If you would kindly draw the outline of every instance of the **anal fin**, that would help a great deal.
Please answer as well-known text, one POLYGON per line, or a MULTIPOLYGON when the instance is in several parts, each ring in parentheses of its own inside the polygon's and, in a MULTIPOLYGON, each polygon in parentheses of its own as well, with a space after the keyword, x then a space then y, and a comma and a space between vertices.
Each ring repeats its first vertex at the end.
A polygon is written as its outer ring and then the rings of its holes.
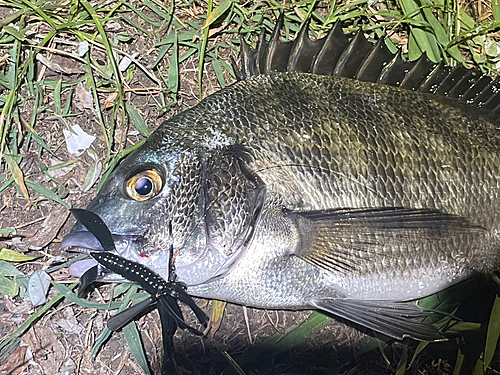
POLYGON ((372 300, 340 299, 322 299, 314 300, 311 304, 316 308, 332 314, 368 328, 372 330, 383 334, 395 339, 401 340, 408 337, 416 340, 425 341, 443 341, 447 338, 433 325, 421 321, 429 314, 419 308, 416 304, 409 302, 403 302, 372 300))

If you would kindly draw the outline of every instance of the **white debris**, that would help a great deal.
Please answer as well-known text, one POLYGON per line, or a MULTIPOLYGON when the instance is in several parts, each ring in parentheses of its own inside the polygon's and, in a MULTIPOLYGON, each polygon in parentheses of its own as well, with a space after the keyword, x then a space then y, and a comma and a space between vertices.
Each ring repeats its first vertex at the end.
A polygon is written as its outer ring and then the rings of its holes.
POLYGON ((63 129, 64 136, 66 141, 68 152, 69 152, 78 156, 82 155, 90 146, 96 137, 90 135, 84 132, 82 128, 78 125, 76 125, 71 127, 72 131, 63 129))

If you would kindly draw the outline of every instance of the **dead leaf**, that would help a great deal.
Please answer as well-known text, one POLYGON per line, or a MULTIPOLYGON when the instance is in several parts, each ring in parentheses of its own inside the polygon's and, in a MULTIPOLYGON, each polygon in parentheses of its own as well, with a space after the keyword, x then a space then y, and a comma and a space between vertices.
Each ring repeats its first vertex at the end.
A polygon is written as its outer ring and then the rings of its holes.
MULTIPOLYGON (((65 176, 69 174, 75 168, 76 164, 77 163, 74 163, 61 168, 51 169, 50 174, 53 178, 57 179, 65 176)), ((49 161, 51 167, 55 166, 61 163, 61 161, 55 158, 50 158, 49 161)))
POLYGON ((42 228, 32 237, 24 239, 22 243, 26 247, 32 250, 39 250, 48 245, 56 236, 60 229, 63 225, 68 217, 70 213, 67 209, 63 207, 59 207, 51 211, 51 212, 43 222, 42 224, 42 228))
POLYGON ((107 109, 113 107, 118 94, 115 92, 113 92, 107 97, 104 104, 104 108, 107 109))
POLYGON ((19 347, 12 352, 3 363, 0 367, 0 374, 11 374, 13 375, 18 374, 25 370, 29 363, 25 358, 26 357, 26 353, 28 346, 24 345, 19 347))
POLYGON ((65 333, 70 334, 80 334, 80 333, 83 329, 83 328, 78 322, 75 317, 73 309, 70 307, 68 307, 64 310, 66 318, 62 319, 58 319, 56 322, 57 326, 59 326, 65 333))
POLYGON ((70 348, 65 348, 52 329, 47 326, 34 326, 23 336, 23 340, 30 346, 34 359, 44 370, 44 374, 57 374, 63 362, 66 358, 66 349, 70 350, 70 348))
POLYGON ((83 69, 76 63, 74 59, 58 55, 53 55, 51 60, 48 59, 41 54, 37 54, 36 58, 40 63, 44 65, 49 69, 54 72, 68 75, 73 74, 81 74, 85 73, 83 69))
POLYGON ((88 90, 86 88, 85 84, 82 82, 76 86, 75 93, 73 101, 73 103, 76 107, 78 110, 83 111, 86 109, 92 109, 94 105, 92 93, 88 90))

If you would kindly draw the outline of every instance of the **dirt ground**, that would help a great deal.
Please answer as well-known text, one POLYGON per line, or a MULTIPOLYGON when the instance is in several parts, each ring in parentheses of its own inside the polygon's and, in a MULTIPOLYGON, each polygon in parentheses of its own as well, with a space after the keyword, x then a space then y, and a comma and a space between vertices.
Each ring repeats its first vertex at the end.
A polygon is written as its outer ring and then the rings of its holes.
MULTIPOLYGON (((0 367, 0 374, 61 375, 123 375, 142 374, 141 370, 132 357, 122 333, 114 333, 94 359, 91 350, 110 316, 109 312, 83 308, 66 300, 62 300, 52 308, 21 336, 21 343, 0 367)), ((375 343, 355 328, 333 320, 329 324, 292 351, 259 360, 245 368, 246 374, 394 374, 404 346, 397 344, 384 350, 362 350, 375 343)), ((200 337, 181 331, 176 334, 176 372, 180 374, 220 374, 229 365, 221 350, 226 351, 238 360, 239 356, 276 333, 282 333, 302 322, 311 312, 269 311, 247 308, 248 324, 242 306, 228 305, 221 325, 214 338, 200 337)), ((2 228, 17 228, 16 238, 0 238, 0 248, 6 247, 31 254, 42 254, 41 259, 19 267, 23 273, 63 263, 77 255, 60 251, 59 244, 75 223, 67 210, 52 202, 39 198, 38 194, 30 189, 32 201, 29 205, 13 186, 1 195, 0 210, 2 228)), ((95 165, 95 161, 86 153, 78 157, 68 153, 63 135, 64 123, 47 112, 40 116, 35 129, 56 155, 43 152, 39 158, 34 145, 23 160, 21 167, 26 178, 46 186, 57 187, 40 171, 40 159, 47 167, 75 159, 70 166, 54 171, 53 176, 68 189, 69 195, 64 201, 73 208, 84 208, 96 195, 96 185, 86 192, 82 192, 81 187, 90 168, 95 165)), ((191 57, 181 65, 181 86, 178 104, 171 109, 158 113, 159 104, 154 94, 126 94, 127 101, 140 111, 152 131, 164 120, 197 103, 197 59, 191 57)), ((80 125, 84 131, 97 137, 91 147, 102 161, 106 155, 106 147, 95 111, 89 103, 88 93, 81 87, 68 96, 69 90, 63 90, 63 100, 71 100, 72 116, 64 118, 68 125, 80 125)), ((161 373, 162 360, 161 333, 157 311, 153 311, 137 321, 152 370, 156 373, 161 373)), ((4 297, 0 302, 0 340, 4 339, 36 311, 32 305, 18 297, 12 298, 4 297)), ((130 55, 137 54, 139 61, 146 66, 152 66, 158 50, 155 38, 146 38, 127 24, 116 21, 115 29, 108 25, 108 33, 127 32, 134 41, 123 46, 130 55)), ((453 344, 449 349, 438 349, 432 354, 420 356, 420 374, 450 374, 453 368, 449 361, 439 358, 455 358, 457 345, 453 344)), ((130 124, 121 124, 115 135, 115 145, 125 138, 127 147, 143 139, 130 124)), ((70 59, 56 54, 48 57, 64 68, 73 68, 72 73, 64 75, 65 80, 74 81, 80 77, 78 70, 83 68, 70 59)), ((207 64, 204 79, 204 97, 219 89, 212 67, 207 64)), ((90 300, 101 302, 108 301, 111 286, 102 286, 89 295, 90 300)), ((154 84, 137 69, 136 74, 129 86, 133 88, 150 87, 154 84)), ((51 274, 54 280, 68 284, 75 281, 64 268, 51 274)), ((62 75, 39 64, 39 71, 44 80, 57 80, 62 75)), ((74 51, 76 40, 70 39, 59 43, 56 47, 74 51)), ((20 116, 27 119, 32 115, 29 101, 20 116)), ((198 300, 199 304, 209 315, 211 301, 198 300)), ((46 106, 53 106, 52 91, 46 90, 46 106)), ((0 19, 13 12, 8 8, 0 8, 0 19)), ((108 124, 113 113, 109 110, 102 110, 108 124)), ((195 317, 186 311, 187 320, 195 325, 195 317)), ((102 109, 107 96, 103 93, 100 99, 102 109)), ((51 287, 49 299, 58 293, 51 287)), ((147 27, 139 18, 134 21, 147 27)), ((180 13, 182 19, 190 16, 180 13)))

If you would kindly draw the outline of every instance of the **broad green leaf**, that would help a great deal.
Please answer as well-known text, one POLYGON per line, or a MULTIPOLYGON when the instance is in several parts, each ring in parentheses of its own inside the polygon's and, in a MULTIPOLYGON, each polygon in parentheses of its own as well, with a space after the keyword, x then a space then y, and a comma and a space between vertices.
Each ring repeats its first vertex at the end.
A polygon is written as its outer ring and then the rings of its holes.
POLYGON ((16 276, 23 275, 23 273, 19 271, 16 267, 9 263, 3 260, 0 260, 0 276, 16 276))
POLYGON ((423 341, 419 343, 419 344, 415 350, 415 351, 411 360, 408 366, 410 368, 417 359, 419 355, 430 343, 429 341, 423 341))
MULTIPOLYGON (((440 51, 437 42, 436 36, 433 34, 420 27, 410 26, 410 37, 408 45, 409 53, 409 59, 414 60, 420 57, 421 53, 425 52, 430 60, 436 62, 440 61, 440 51), (410 50, 410 41, 412 43, 412 47, 410 50), (418 46, 418 52, 414 47, 418 46)), ((419 5, 415 0, 400 0, 398 1, 403 11, 404 15, 409 18, 420 21, 425 21, 419 5)))
POLYGON ((208 12, 208 15, 202 29, 206 29, 228 10, 231 6, 233 2, 233 0, 223 0, 212 12, 208 12))
POLYGON ((7 278, 7 277, 0 275, 0 295, 4 295, 13 296, 17 295, 19 288, 18 284, 13 280, 7 278))
MULTIPOLYGON (((423 0, 422 3, 423 5, 427 5, 427 7, 424 6, 422 9, 426 19, 429 23, 439 44, 444 48, 451 42, 450 37, 440 22, 436 18, 432 12, 431 7, 434 4, 429 0, 423 0)), ((459 62, 465 62, 457 46, 454 46, 450 48, 449 47, 448 52, 453 58, 459 62)))
POLYGON ((452 375, 460 375, 463 363, 465 357, 459 347, 457 354, 455 365, 452 375))
POLYGON ((26 255, 13 250, 4 248, 0 248, 0 260, 15 262, 23 262, 33 260, 39 257, 40 256, 28 256, 26 255))
POLYGON ((25 35, 17 29, 15 27, 9 26, 5 25, 7 26, 3 26, 3 31, 13 36, 17 39, 21 41, 24 41, 25 39, 25 35))
POLYGON ((30 300, 35 307, 42 305, 47 301, 46 297, 50 286, 51 278, 44 270, 39 270, 34 272, 31 276, 29 280, 28 292, 30 300))
POLYGON ((459 11, 459 18, 460 22, 461 30, 467 32, 474 28, 475 26, 475 21, 462 9, 464 8, 460 8, 459 11))
POLYGON ((142 117, 135 107, 134 107, 128 103, 125 103, 126 110, 129 116, 132 123, 137 130, 142 136, 147 137, 148 137, 151 133, 142 117))
POLYGON ((408 357, 408 344, 407 344, 403 346, 403 350, 401 354, 400 360, 399 360, 397 368, 396 375, 404 375, 406 371, 406 365, 408 357))
POLYGON ((479 358, 476 363, 474 368, 473 375, 484 375, 484 364, 482 358, 479 358))
POLYGON ((123 294, 127 292, 133 284, 131 283, 123 283, 116 285, 113 289, 113 298, 116 298, 123 294))
POLYGON ((480 329, 481 325, 480 323, 472 322, 459 322, 450 327, 446 332, 450 334, 462 333, 466 332, 473 331, 480 329))

